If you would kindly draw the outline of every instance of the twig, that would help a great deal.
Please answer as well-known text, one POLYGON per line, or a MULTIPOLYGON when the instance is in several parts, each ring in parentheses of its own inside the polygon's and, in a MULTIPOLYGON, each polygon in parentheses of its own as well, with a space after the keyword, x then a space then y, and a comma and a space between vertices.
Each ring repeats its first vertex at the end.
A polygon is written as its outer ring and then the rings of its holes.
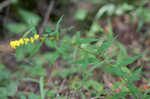
POLYGON ((42 24, 40 30, 39 28, 39 33, 40 35, 43 31, 45 26, 47 25, 49 18, 50 15, 54 5, 54 0, 52 0, 49 5, 45 14, 43 23, 42 24))
POLYGON ((5 7, 6 7, 12 3, 12 0, 5 0, 7 1, 2 1, 4 2, 0 3, 0 9, 4 8, 5 7))
POLYGON ((62 90, 63 90, 65 82, 66 82, 66 80, 65 78, 62 82, 62 83, 58 91, 57 96, 59 96, 59 92, 60 94, 62 90))
POLYGON ((108 75, 109 76, 105 71, 103 77, 105 83, 109 89, 112 85, 113 85, 109 79, 108 75))
MULTIPOLYGON (((9 12, 10 6, 8 6, 5 11, 5 15, 3 19, 3 27, 5 27, 7 25, 9 16, 9 12)), ((3 29, 3 33, 7 32, 6 31, 6 29, 3 29)))

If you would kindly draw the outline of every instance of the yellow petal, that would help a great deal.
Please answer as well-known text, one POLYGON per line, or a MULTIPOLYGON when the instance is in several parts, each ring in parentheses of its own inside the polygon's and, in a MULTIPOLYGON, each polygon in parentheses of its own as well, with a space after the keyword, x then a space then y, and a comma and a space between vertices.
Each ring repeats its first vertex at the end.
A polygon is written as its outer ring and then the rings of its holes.
POLYGON ((32 36, 30 39, 31 44, 32 43, 34 43, 34 40, 32 36))
POLYGON ((26 44, 28 44, 29 40, 29 38, 24 38, 25 45, 26 44))
POLYGON ((39 35, 37 34, 35 34, 34 37, 35 40, 39 39, 39 35))
POLYGON ((42 41, 46 39, 45 37, 40 37, 40 41, 41 39, 42 41))
POLYGON ((21 38, 19 41, 20 45, 23 45, 24 44, 24 40, 21 38))
POLYGON ((15 49, 16 49, 16 46, 14 41, 10 41, 10 46, 15 49))

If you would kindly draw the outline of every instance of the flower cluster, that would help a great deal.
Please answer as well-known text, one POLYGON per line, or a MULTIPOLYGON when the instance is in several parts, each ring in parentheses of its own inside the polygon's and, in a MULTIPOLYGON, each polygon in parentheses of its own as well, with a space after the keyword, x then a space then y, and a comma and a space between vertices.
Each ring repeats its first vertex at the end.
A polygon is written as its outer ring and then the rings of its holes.
POLYGON ((22 45, 27 44, 30 42, 30 43, 34 43, 34 41, 39 39, 39 35, 37 34, 36 34, 32 37, 29 38, 25 37, 27 38, 22 38, 18 40, 12 41, 10 41, 10 46, 15 49, 17 48, 15 47, 18 47, 22 45))
MULTIPOLYGON (((10 41, 10 44, 11 48, 17 49, 16 48, 21 46, 22 45, 27 45, 29 43, 34 43, 36 39, 37 40, 41 40, 39 41, 47 40, 51 40, 52 41, 56 39, 56 38, 52 36, 50 37, 41 37, 37 34, 36 33, 33 37, 27 38, 27 37, 19 39, 19 40, 10 41)), ((70 42, 73 44, 71 45, 75 45, 75 41, 70 42)), ((65 40, 63 40, 63 42, 68 42, 65 40)))

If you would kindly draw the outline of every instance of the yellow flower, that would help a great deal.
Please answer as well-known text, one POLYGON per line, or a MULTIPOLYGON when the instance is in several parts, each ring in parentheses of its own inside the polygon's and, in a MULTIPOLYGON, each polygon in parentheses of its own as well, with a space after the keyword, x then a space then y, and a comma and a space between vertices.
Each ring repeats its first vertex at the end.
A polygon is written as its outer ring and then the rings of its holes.
POLYGON ((16 45, 15 41, 10 41, 10 46, 15 49, 16 49, 16 45))
POLYGON ((32 36, 30 39, 31 44, 32 43, 34 43, 34 38, 32 36))
POLYGON ((68 40, 63 40, 64 43, 68 42, 66 41, 68 40))
POLYGON ((10 46, 15 49, 17 48, 15 47, 18 47, 22 44, 18 41, 16 40, 14 41, 10 41, 10 46))
POLYGON ((19 47, 20 46, 20 42, 16 40, 15 39, 15 43, 16 47, 19 47))
POLYGON ((71 45, 75 45, 75 41, 70 42, 73 44, 71 45))
POLYGON ((49 37, 50 40, 54 40, 56 38, 53 37, 49 37))
POLYGON ((37 34, 34 35, 34 40, 35 40, 39 39, 39 35, 37 34))
POLYGON ((22 46, 24 44, 24 40, 21 38, 19 41, 19 42, 22 46))
POLYGON ((29 38, 25 38, 23 39, 26 45, 27 43, 28 45, 29 39, 29 38))
POLYGON ((40 41, 41 39, 42 41, 46 39, 45 37, 40 37, 40 41))

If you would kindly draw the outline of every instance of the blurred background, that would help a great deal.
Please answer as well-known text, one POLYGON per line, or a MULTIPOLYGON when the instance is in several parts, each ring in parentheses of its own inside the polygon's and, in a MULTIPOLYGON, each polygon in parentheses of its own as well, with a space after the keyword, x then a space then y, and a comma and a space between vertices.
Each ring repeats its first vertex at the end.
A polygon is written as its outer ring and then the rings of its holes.
POLYGON ((33 26, 36 26, 37 31, 41 34, 45 32, 44 28, 47 27, 55 28, 55 25, 61 16, 63 16, 63 19, 59 27, 65 31, 64 35, 68 35, 72 36, 77 32, 75 31, 80 31, 84 37, 94 37, 99 38, 103 35, 108 35, 109 29, 109 25, 110 25, 114 34, 117 38, 127 49, 130 56, 134 55, 143 54, 142 59, 136 62, 137 66, 142 65, 144 71, 143 75, 147 78, 150 79, 149 73, 145 73, 150 69, 149 64, 150 66, 150 52, 149 54, 150 48, 150 0, 1 0, 0 3, 0 64, 3 64, 7 66, 11 69, 17 64, 20 64, 14 62, 15 58, 12 55, 13 50, 9 47, 9 41, 20 38, 21 36, 33 26))

